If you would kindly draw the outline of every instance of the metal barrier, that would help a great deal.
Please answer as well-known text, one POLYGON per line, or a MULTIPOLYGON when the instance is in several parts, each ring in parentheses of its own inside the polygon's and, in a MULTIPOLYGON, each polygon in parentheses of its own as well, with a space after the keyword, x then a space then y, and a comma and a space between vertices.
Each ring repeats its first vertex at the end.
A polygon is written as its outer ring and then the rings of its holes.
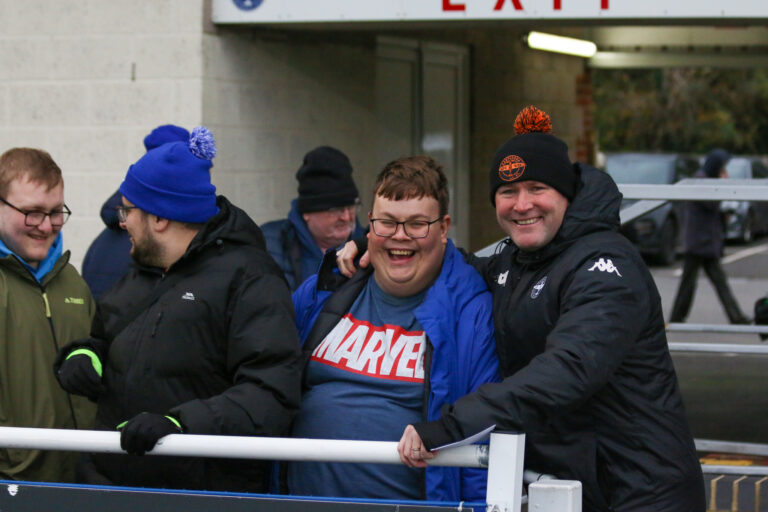
MULTIPOLYGON (((357 441, 178 434, 171 434, 161 439, 149 455, 161 455, 296 461, 319 461, 365 463, 400 464, 396 442, 357 441)), ((430 466, 488 467, 488 480, 486 502, 488 512, 520 512, 523 501, 523 462, 525 434, 492 433, 489 445, 468 445, 440 450, 434 459, 427 461, 430 466)), ((6 427, 0 427, 0 448, 33 449, 113 453, 124 453, 120 447, 120 433, 115 431, 93 431, 6 427)), ((581 483, 555 480, 548 476, 526 471, 527 478, 537 480, 528 486, 530 498, 529 503, 535 503, 536 512, 581 512, 581 483)))

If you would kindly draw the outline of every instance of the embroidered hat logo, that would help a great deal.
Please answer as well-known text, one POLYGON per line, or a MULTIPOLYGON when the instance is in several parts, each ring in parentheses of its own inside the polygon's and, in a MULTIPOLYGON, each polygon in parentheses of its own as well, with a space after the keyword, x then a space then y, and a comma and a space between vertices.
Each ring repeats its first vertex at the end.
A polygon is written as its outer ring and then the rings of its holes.
POLYGON ((526 164, 522 158, 516 155, 509 155, 500 162, 498 173, 501 180, 506 181, 513 181, 521 177, 526 168, 526 164))

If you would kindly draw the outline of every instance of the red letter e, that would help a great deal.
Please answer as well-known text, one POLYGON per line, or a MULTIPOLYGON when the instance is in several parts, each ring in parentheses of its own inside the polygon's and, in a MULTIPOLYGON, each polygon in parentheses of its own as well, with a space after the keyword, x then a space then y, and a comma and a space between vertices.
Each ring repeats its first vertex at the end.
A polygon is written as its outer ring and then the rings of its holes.
POLYGON ((443 0, 443 11, 465 11, 466 9, 466 5, 464 4, 453 4, 452 5, 451 0, 443 0))

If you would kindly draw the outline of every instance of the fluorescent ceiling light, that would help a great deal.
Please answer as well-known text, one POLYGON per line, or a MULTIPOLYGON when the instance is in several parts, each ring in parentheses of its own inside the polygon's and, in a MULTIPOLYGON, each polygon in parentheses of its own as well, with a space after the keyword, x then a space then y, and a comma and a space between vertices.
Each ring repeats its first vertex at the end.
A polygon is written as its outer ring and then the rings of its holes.
POLYGON ((590 41, 532 31, 527 35, 527 42, 530 47, 535 49, 567 54, 588 58, 594 56, 597 51, 597 45, 590 41))

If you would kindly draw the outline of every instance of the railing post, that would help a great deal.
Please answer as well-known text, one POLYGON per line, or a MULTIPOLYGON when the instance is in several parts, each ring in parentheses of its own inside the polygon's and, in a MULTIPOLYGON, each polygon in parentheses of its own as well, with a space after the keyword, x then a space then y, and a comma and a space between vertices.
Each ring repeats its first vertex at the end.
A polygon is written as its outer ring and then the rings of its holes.
POLYGON ((528 485, 528 510, 538 512, 581 512, 582 508, 582 487, 581 482, 577 481, 563 480, 542 480, 528 485))
POLYGON ((488 512, 520 512, 522 501, 522 492, 523 470, 525 434, 516 434, 492 433, 490 438, 487 490, 486 502, 488 512))

